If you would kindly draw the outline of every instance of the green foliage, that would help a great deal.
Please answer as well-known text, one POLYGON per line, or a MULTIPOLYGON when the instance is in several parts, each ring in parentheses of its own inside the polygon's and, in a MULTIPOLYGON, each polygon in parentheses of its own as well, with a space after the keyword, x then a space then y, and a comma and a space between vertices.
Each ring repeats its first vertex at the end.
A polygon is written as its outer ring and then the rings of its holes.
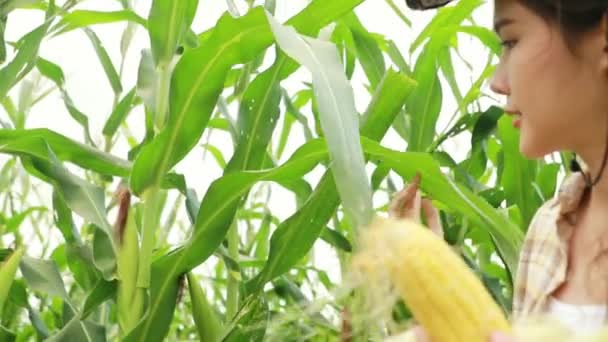
MULTIPOLYGON (((397 2, 365 2, 361 0, 311 0, 285 23, 272 18, 282 0, 227 0, 220 18, 208 18, 209 2, 194 0, 149 0, 149 13, 139 13, 133 0, 116 1, 111 12, 82 7, 79 1, 0 1, 0 189, 0 340, 140 341, 183 340, 223 341, 284 340, 297 337, 312 340, 338 340, 344 326, 343 310, 352 298, 338 278, 347 275, 350 255, 357 250, 358 225, 375 212, 385 212, 390 196, 418 173, 422 174, 421 189, 440 209, 447 242, 456 247, 506 313, 511 309, 512 283, 525 230, 540 205, 553 196, 568 159, 529 161, 519 154, 519 135, 501 109, 486 96, 484 85, 492 75, 501 47, 493 31, 476 25, 473 16, 484 7, 482 0, 463 0, 437 11, 423 26, 397 2), (91 52, 96 70, 113 99, 101 120, 91 120, 75 93, 65 66, 42 55, 44 43, 78 33, 91 52), (29 126, 29 113, 41 108, 41 100, 56 90, 79 134, 29 126), (379 33, 359 6, 386 6, 411 44, 379 33), (44 15, 32 30, 15 40, 6 38, 15 15, 22 9, 44 15), (473 66, 462 46, 465 38, 476 42, 484 63, 473 66), (144 32, 148 45, 138 52, 130 48, 138 30, 144 32), (125 28, 110 41, 98 30, 99 25, 125 28), (200 33, 194 29, 198 16, 213 20, 212 26, 200 33), (471 141, 461 153, 451 153, 451 143, 471 141), (130 54, 139 56, 137 69, 124 68, 130 54), (40 94, 38 79, 52 83, 52 88, 40 94), (188 166, 203 156, 205 168, 188 166)), ((412 317, 402 302, 393 309, 395 321, 405 325, 412 317)))

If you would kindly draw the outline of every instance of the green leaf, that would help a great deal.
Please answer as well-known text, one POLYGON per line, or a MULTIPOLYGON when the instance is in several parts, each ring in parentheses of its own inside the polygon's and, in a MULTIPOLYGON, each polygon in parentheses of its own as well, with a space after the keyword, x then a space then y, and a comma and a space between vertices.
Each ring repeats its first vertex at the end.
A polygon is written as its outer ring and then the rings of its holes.
POLYGON ((425 151, 432 143, 435 135, 436 125, 442 106, 443 95, 438 73, 436 60, 443 40, 436 37, 428 43, 416 62, 413 73, 413 77, 419 84, 408 99, 406 105, 407 110, 411 117, 411 128, 410 138, 408 141, 408 150, 413 151, 425 151))
POLYGON ((70 299, 65 289, 64 284, 55 262, 32 258, 27 256, 24 256, 21 261, 20 268, 22 274, 26 281, 29 288, 49 295, 59 297, 69 303, 70 299))
POLYGON ((129 162, 108 154, 86 145, 75 141, 53 131, 42 128, 40 129, 16 130, 0 129, 0 152, 21 155, 25 154, 48 160, 48 146, 60 161, 68 161, 83 168, 107 175, 114 175, 124 177, 129 174, 130 166, 129 162))
POLYGON ((498 122, 498 130, 504 153, 504 157, 507 161, 503 167, 503 172, 500 181, 505 193, 508 206, 515 205, 519 207, 522 218, 522 229, 528 226, 541 203, 540 199, 532 185, 536 177, 536 161, 528 160, 519 152, 519 132, 512 125, 512 119, 504 115, 498 122))
POLYGON ((40 26, 24 36, 18 43, 18 51, 13 60, 0 70, 0 100, 3 100, 14 85, 32 68, 36 61, 40 45, 45 35, 50 22, 40 26))
POLYGON ((539 165, 539 169, 537 173, 535 182, 540 189, 542 196, 542 201, 543 203, 553 197, 555 193, 557 186, 557 181, 559 172, 561 168, 561 164, 543 164, 539 165))
POLYGON ((0 66, 2 63, 3 65, 6 60, 7 55, 5 37, 6 26, 7 18, 5 17, 0 17, 0 66))
POLYGON ((100 276, 95 266, 91 249, 90 246, 66 244, 65 246, 68 266, 73 275, 76 282, 84 291, 88 290, 94 286, 100 276))
POLYGON ((113 234, 109 234, 98 228, 94 230, 93 245, 92 254, 93 252, 93 261, 97 269, 100 270, 105 280, 110 281, 114 279, 116 266, 116 258, 114 250, 113 239, 112 241, 113 234))
POLYGON ((412 53, 427 39, 434 36, 437 32, 445 29, 446 28, 453 30, 462 23, 465 19, 469 18, 475 9, 482 5, 483 1, 481 0, 462 0, 458 2, 456 6, 447 7, 440 9, 427 26, 422 31, 410 46, 410 53, 412 53))
POLYGON ((149 16, 149 33, 153 57, 156 65, 169 64, 172 60, 178 47, 192 23, 198 4, 198 0, 184 0, 180 1, 164 0, 153 0, 149 16))
POLYGON ((130 112, 133 108, 135 100, 136 92, 136 88, 134 88, 121 99, 114 109, 112 113, 106 122, 103 128, 103 134, 108 137, 113 137, 116 133, 121 123, 125 121, 130 112))
POLYGON ((111 59, 101 41, 94 31, 88 28, 84 28, 84 30, 91 42, 102 65, 104 71, 115 94, 119 94, 122 93, 122 86, 120 78, 111 59))
POLYGON ((61 68, 56 64, 39 57, 36 65, 41 74, 53 81, 56 84, 60 91, 65 105, 73 119, 83 127, 85 135, 85 139, 92 145, 94 144, 90 134, 88 117, 75 107, 72 100, 65 87, 65 77, 61 68))
POLYGON ((157 74, 151 52, 148 48, 141 51, 141 56, 138 71, 138 76, 136 88, 137 96, 141 98, 148 109, 154 112, 156 111, 156 92, 157 74))
POLYGON ((42 2, 39 0, 5 0, 2 2, 2 6, 0 6, 0 15, 5 15, 12 11, 16 9, 23 8, 34 8, 37 3, 42 2))
POLYGON ((57 161, 49 149, 49 158, 45 160, 41 158, 31 158, 31 164, 40 172, 51 179, 54 184, 65 200, 70 209, 88 221, 98 226, 108 233, 112 237, 111 227, 106 217, 105 202, 103 190, 72 174, 57 161))
POLYGON ((320 238, 337 249, 341 250, 345 252, 352 252, 352 246, 349 240, 343 235, 339 232, 328 227, 327 227, 321 231, 320 238))
POLYGON ((348 78, 351 79, 355 70, 356 64, 356 59, 357 51, 355 43, 351 29, 341 20, 336 23, 334 30, 332 34, 331 41, 335 43, 339 47, 342 58, 345 65, 345 72, 348 78))
POLYGON ((100 342, 106 342, 106 336, 105 327, 88 321, 81 321, 78 316, 75 316, 65 325, 61 331, 44 341, 53 342, 73 341, 100 342))
POLYGON ((54 34, 55 36, 77 29, 99 24, 106 24, 124 21, 128 21, 139 24, 145 28, 147 27, 147 21, 139 16, 131 10, 127 9, 124 10, 107 12, 87 10, 75 10, 65 15, 57 25, 58 29, 54 34))
POLYGON ((2 326, 0 326, 0 339, 1 341, 12 342, 16 340, 16 336, 14 332, 9 331, 9 330, 2 326))
MULTIPOLYGON (((462 103, 463 98, 456 79, 456 73, 454 69, 453 64, 450 47, 448 46, 439 49, 438 59, 438 63, 454 95, 456 101, 460 106, 462 103)), ((465 110, 461 107, 461 111, 465 110)))
POLYGON ((239 133, 239 138, 235 152, 224 172, 226 174, 235 170, 258 169, 266 156, 266 149, 274 131, 280 113, 279 106, 281 98, 281 94, 279 84, 279 68, 270 68, 254 80, 245 92, 241 101, 237 125, 239 133), (262 99, 261 103, 257 99, 262 99))
MULTIPOLYGON (((218 227, 208 227, 209 222, 200 220, 201 215, 199 210, 199 218, 195 227, 195 234, 187 246, 187 253, 183 249, 177 257, 183 258, 190 254, 188 264, 192 267, 185 267, 185 271, 179 271, 180 263, 164 264, 163 257, 153 264, 153 274, 151 287, 152 301, 145 323, 130 335, 128 340, 146 341, 153 337, 159 339, 166 334, 173 312, 177 290, 174 280, 182 273, 203 262, 208 256, 212 255, 226 233, 225 229, 233 219, 236 213, 240 196, 226 203, 226 207, 218 227), (207 243, 204 238, 209 230, 213 239, 207 243), (224 226, 220 226, 223 222, 229 222, 224 226), (212 230, 220 230, 216 233, 212 230)), ((321 0, 316 0, 287 22, 299 29, 313 34, 321 28, 352 9, 363 0, 341 0, 329 2, 321 0)), ((258 27, 258 32, 241 29, 237 32, 244 32, 249 39, 263 40, 265 45, 270 45, 272 38, 272 34, 261 9, 254 9, 243 17, 236 20, 225 15, 201 46, 207 49, 223 39, 231 44, 229 50, 242 51, 237 42, 233 41, 232 34, 228 38, 224 38, 225 33, 218 33, 217 30, 227 30, 231 22, 245 20, 248 16, 258 27)), ((279 81, 286 78, 298 68, 298 64, 288 59, 284 54, 279 53, 274 65, 269 70, 258 77, 279 81), (264 75, 277 73, 278 77, 264 75)), ((309 190, 308 184, 298 179, 292 180, 286 186, 291 187, 295 184, 300 184, 302 196, 306 196, 309 190)), ((260 167, 243 158, 241 164, 256 169, 260 167)), ((275 87, 269 85, 265 92, 254 91, 258 95, 269 94, 275 87)), ((261 86, 268 83, 254 80, 249 87, 261 86)), ((260 55, 253 50, 246 60, 250 61, 260 55)), ((208 196, 209 205, 213 206, 216 200, 215 196, 208 196)), ((262 106, 253 113, 263 113, 263 108, 268 106, 262 106)), ((264 125, 256 124, 258 130, 265 130, 264 125)), ((190 114, 200 116, 199 108, 190 114)), ((189 63, 200 65, 200 60, 193 60, 189 63)), ((257 98, 257 103, 264 102, 265 97, 257 98)), ((250 136, 254 138, 257 132, 251 132, 250 136)), ((221 92, 221 83, 216 91, 221 92)), ((256 146, 256 149, 266 148, 262 146, 256 146)), ((142 172, 149 172, 149 169, 142 169, 142 172)), ((259 51, 263 50, 265 46, 260 46, 259 51)), ((192 141, 197 141, 200 135, 192 141)), ((206 86, 210 85, 207 79, 206 86)), ((222 58, 227 59, 224 54, 222 58)))
MULTIPOLYGON (((258 290, 266 282, 287 271, 301 259, 312 247, 323 229, 334 214, 339 202, 333 177, 330 171, 326 171, 310 198, 299 211, 280 224, 271 238, 270 254, 263 271, 253 283, 258 282, 258 290), (302 229, 302 225, 306 225, 307 229, 302 229)), ((386 133, 416 84, 409 78, 402 74, 389 69, 373 97, 362 119, 361 135, 376 141, 380 141, 386 133)))
POLYGON ((191 273, 187 274, 190 297, 192 304, 192 314, 199 336, 200 341, 218 341, 221 335, 222 327, 216 312, 212 306, 208 301, 203 290, 195 276, 191 273))
MULTIPOLYGON (((78 214, 86 220, 96 225, 105 233, 107 242, 103 246, 108 248, 103 252, 105 256, 113 254, 116 249, 114 245, 112 228, 106 218, 106 214, 104 194, 102 189, 88 183, 82 179, 72 174, 58 161, 53 153, 43 140, 37 142, 42 145, 46 145, 46 156, 27 155, 26 145, 20 145, 20 139, 7 144, 3 147, 11 151, 19 151, 22 155, 22 161, 24 165, 29 172, 45 181, 51 183, 64 200, 70 209, 78 214)), ((100 269, 106 277, 109 277, 111 272, 109 262, 113 263, 113 255, 110 260, 105 258, 104 265, 106 267, 100 269)))
POLYGON ((308 38, 298 35, 294 29, 282 26, 269 14, 267 14, 271 26, 278 44, 284 52, 307 68, 312 74, 315 96, 318 101, 322 128, 332 155, 332 170, 345 211, 355 222, 355 226, 363 225, 369 222, 373 216, 371 187, 365 171, 365 164, 363 154, 359 142, 359 120, 354 101, 354 93, 344 73, 337 50, 333 44, 323 41, 308 38))
POLYGON ((8 260, 4 261, 0 269, 0 307, 3 307, 6 301, 15 277, 19 264, 24 253, 24 249, 22 246, 12 253, 8 260))
POLYGON ((100 305, 106 301, 114 297, 117 291, 118 283, 117 279, 109 282, 103 279, 100 279, 94 288, 87 294, 81 315, 85 319, 100 305))
POLYGON ((266 328, 269 318, 268 304, 263 296, 253 296, 246 299, 244 304, 231 324, 228 329, 228 334, 221 340, 227 342, 252 341, 261 341, 264 337, 266 328))
POLYGON ((160 179, 168 169, 182 159, 195 145, 201 136, 223 87, 225 78, 231 65, 248 62, 271 43, 271 36, 263 33, 268 30, 264 15, 261 9, 251 10, 246 16, 235 19, 227 15, 222 16, 205 45, 199 48, 187 51, 175 68, 171 88, 170 114, 165 128, 149 143, 143 147, 136 160, 130 182, 134 194, 141 194, 147 187, 160 183, 160 179))
POLYGON ((76 229, 75 225, 73 221, 72 213, 69 208, 62 196, 57 190, 53 190, 53 202, 55 223, 61 232, 65 240, 69 244, 81 244, 82 242, 79 233, 76 229))
POLYGON ((214 158, 219 166, 223 169, 226 167, 226 162, 220 149, 210 144, 204 144, 201 146, 211 153, 214 158))
POLYGON ((465 26, 459 25, 456 31, 466 33, 477 38, 496 55, 500 57, 502 49, 500 39, 495 32, 487 28, 480 26, 465 26))
POLYGON ((5 224, 6 225, 5 232, 15 232, 23 222, 28 216, 35 212, 42 212, 46 211, 47 207, 30 207, 24 211, 14 215, 10 219, 9 218, 5 224))
POLYGON ((384 75, 386 69, 383 55, 376 41, 373 37, 362 24, 353 11, 343 18, 345 22, 350 28, 356 48, 357 57, 369 81, 372 90, 374 90, 384 75))
POLYGON ((13 302, 16 306, 27 308, 29 304, 28 303, 26 289, 25 284, 22 279, 17 279, 13 281, 9 294, 9 301, 13 302))

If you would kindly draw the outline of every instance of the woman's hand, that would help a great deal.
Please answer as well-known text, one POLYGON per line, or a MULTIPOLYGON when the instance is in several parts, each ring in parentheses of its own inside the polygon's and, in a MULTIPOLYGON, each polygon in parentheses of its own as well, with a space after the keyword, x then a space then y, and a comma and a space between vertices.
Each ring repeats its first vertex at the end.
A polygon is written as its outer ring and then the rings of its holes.
POLYGON ((390 203, 388 212, 390 217, 408 219, 412 220, 418 223, 421 223, 421 208, 428 226, 432 231, 441 237, 444 237, 438 210, 433 205, 431 199, 422 199, 420 190, 418 188, 420 181, 420 174, 416 174, 411 183, 406 187, 395 195, 390 203))
POLYGON ((493 332, 490 338, 490 342, 516 342, 514 338, 514 337, 511 336, 502 332, 493 332))
MULTIPOLYGON (((421 326, 416 326, 411 329, 411 331, 415 337, 415 342, 431 342, 428 336, 424 330, 421 326)), ((504 333, 500 332, 495 332, 490 335, 488 342, 515 342, 514 338, 504 333)))

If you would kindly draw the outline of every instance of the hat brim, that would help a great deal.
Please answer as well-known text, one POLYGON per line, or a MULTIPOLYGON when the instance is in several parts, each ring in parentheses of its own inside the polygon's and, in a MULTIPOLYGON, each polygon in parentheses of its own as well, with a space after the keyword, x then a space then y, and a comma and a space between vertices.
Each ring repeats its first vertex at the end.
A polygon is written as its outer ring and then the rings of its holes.
POLYGON ((406 0, 406 3, 409 8, 415 10, 427 10, 434 9, 445 6, 446 5, 455 0, 406 0))

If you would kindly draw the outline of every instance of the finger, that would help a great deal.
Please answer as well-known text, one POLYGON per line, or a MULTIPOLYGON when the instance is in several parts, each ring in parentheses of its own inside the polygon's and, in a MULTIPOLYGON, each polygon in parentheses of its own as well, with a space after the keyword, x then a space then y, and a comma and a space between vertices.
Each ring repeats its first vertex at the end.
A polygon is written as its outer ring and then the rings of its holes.
POLYGON ((413 330, 416 337, 416 341, 419 342, 427 342, 429 341, 428 336, 425 331, 421 326, 416 326, 411 330, 413 330))
POLYGON ((410 207, 410 203, 415 199, 416 193, 418 189, 420 178, 419 174, 417 174, 409 185, 395 195, 389 207, 389 215, 395 217, 404 218, 404 212, 410 207))
POLYGON ((489 341, 490 342, 513 342, 515 341, 514 338, 504 333, 500 332, 495 332, 491 334, 489 341))
POLYGON ((420 222, 421 216, 421 195, 420 191, 416 191, 413 200, 408 203, 404 206, 403 215, 404 217, 412 220, 416 222, 420 222))
POLYGON ((422 207, 428 227, 436 234, 442 238, 444 234, 440 218, 438 209, 433 205, 431 199, 422 199, 422 207))

